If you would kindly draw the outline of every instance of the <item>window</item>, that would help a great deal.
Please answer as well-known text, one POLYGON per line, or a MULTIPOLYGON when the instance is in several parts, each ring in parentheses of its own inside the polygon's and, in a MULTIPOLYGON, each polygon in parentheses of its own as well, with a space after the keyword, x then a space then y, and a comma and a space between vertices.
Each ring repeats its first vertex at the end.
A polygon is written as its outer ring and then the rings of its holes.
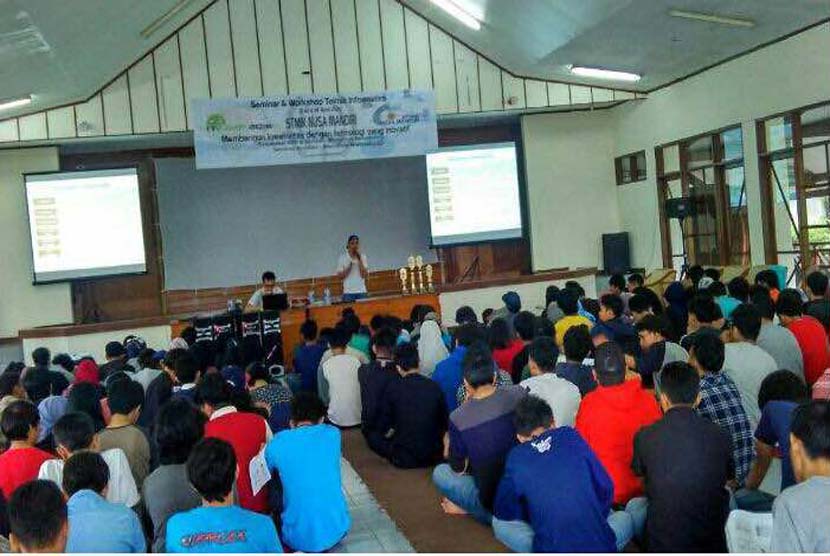
POLYGON ((622 156, 615 159, 615 166, 617 185, 621 185, 646 180, 646 167, 645 150, 640 152, 622 156))
POLYGON ((685 256, 687 264, 716 265, 748 265, 750 260, 747 203, 743 158, 742 130, 739 126, 682 140, 656 148, 658 196, 660 203, 664 264, 681 272, 685 256), (692 213, 681 221, 667 216, 664 209, 666 200, 681 197, 689 199, 692 213))
POLYGON ((782 264, 788 268, 788 285, 801 283, 805 269, 813 267, 830 268, 830 134, 830 103, 795 110, 761 120, 757 124, 762 200, 762 209, 765 243, 765 256, 767 264, 782 264))

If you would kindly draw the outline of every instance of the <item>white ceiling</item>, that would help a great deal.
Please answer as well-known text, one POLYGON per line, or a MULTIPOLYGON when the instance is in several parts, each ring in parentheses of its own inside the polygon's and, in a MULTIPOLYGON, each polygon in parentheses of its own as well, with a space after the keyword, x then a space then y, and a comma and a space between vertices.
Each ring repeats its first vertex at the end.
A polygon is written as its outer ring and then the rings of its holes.
POLYGON ((401 0, 406 4, 472 47, 512 72, 524 76, 593 84, 601 82, 575 78, 565 67, 570 64, 633 72, 643 75, 640 83, 624 85, 638 91, 648 91, 819 21, 830 17, 830 0, 453 0, 484 22, 479 32, 464 26, 427 0, 401 0), (752 29, 680 19, 668 15, 671 9, 676 9, 752 19, 757 24, 752 29))
POLYGON ((171 20, 147 39, 140 36, 141 30, 177 4, 179 0, 0 0, 0 100, 34 94, 33 104, 16 111, 3 111, 2 117, 85 99, 151 48, 189 18, 207 5, 210 0, 193 0, 171 20))

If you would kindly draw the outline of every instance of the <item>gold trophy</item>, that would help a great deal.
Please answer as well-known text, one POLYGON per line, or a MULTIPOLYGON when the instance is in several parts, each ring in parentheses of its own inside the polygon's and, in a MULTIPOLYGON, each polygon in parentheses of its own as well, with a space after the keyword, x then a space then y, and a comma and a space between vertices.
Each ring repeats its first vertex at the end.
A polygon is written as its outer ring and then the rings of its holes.
POLYGON ((423 257, 420 255, 418 255, 415 260, 415 262, 418 274, 418 280, 419 284, 418 293, 425 293, 423 270, 423 257))
POLYGON ((417 294, 415 271, 416 265, 416 261, 414 255, 410 255, 407 260, 408 262, 408 267, 410 272, 411 282, 411 294, 417 294))
POLYGON ((427 288, 428 293, 434 293, 433 274, 433 268, 431 264, 427 264, 425 267, 425 271, 428 283, 427 288))
POLYGON ((401 281, 402 291, 402 295, 408 295, 409 293, 407 286, 407 270, 404 266, 399 269, 399 276, 401 281))

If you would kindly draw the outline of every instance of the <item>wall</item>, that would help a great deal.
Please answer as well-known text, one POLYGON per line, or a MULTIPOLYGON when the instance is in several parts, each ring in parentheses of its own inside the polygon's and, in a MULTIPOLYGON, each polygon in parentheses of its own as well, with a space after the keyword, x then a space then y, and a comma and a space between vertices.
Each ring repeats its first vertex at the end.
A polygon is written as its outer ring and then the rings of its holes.
POLYGON ((72 312, 70 288, 68 284, 57 284, 33 286, 31 254, 23 178, 22 173, 58 170, 58 149, 49 147, 0 151, 0 220, 2 227, 0 238, 0 287, 2 291, 0 298, 0 337, 16 337, 19 329, 54 324, 72 323, 72 312))
POLYGON ((618 193, 622 228, 630 233, 634 266, 662 267, 657 207, 654 149, 657 145, 738 124, 743 127, 743 135, 752 258, 754 264, 764 263, 760 205, 760 196, 755 121, 769 115, 830 99, 830 24, 823 24, 800 34, 717 67, 671 86, 652 93, 646 99, 625 104, 610 110, 614 118, 615 156, 642 150, 646 150, 648 179, 644 182, 619 188, 618 193))
POLYGON ((522 127, 525 158, 533 271, 539 271, 559 267, 602 267, 601 234, 620 231, 621 226, 615 191, 615 181, 612 160, 614 150, 612 125, 613 121, 609 110, 591 112, 522 116, 522 127))

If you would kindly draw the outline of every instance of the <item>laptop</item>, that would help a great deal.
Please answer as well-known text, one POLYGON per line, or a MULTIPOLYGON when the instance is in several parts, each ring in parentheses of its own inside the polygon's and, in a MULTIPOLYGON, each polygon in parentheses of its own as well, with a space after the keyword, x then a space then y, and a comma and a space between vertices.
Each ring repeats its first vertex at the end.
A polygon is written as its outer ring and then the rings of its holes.
POLYGON ((262 298, 262 307, 264 311, 283 311, 289 308, 288 295, 284 293, 278 293, 276 294, 265 294, 262 298))

